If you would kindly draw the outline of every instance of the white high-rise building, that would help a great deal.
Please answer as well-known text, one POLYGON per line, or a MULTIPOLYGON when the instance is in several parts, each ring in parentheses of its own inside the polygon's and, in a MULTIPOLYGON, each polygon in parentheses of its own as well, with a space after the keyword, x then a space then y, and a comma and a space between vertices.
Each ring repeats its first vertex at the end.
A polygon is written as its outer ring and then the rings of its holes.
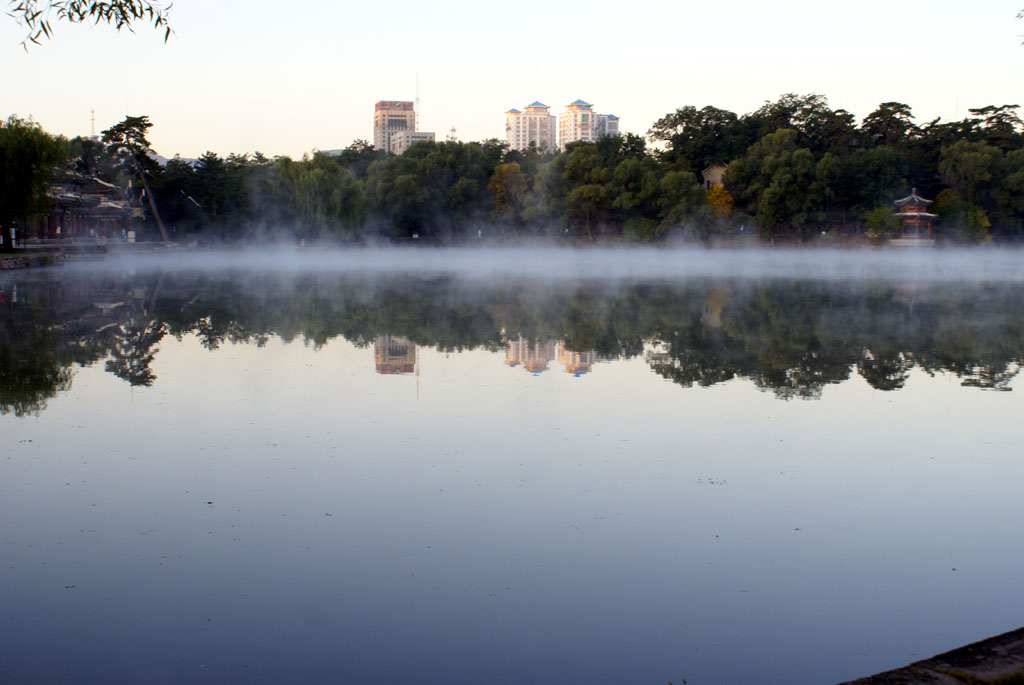
POLYGON ((619 120, 617 116, 612 114, 595 114, 596 128, 596 134, 595 138, 600 138, 606 135, 618 135, 619 131, 619 120))
POLYGON ((596 114, 593 110, 593 105, 581 100, 576 100, 568 105, 566 110, 558 116, 558 147, 564 150, 568 143, 576 141, 594 142, 604 135, 617 135, 619 131, 619 119, 614 115, 608 115, 596 114))
POLYGON ((550 107, 536 101, 525 107, 525 112, 514 108, 506 111, 506 138, 509 149, 522 151, 527 149, 532 143, 539 151, 554 151, 556 144, 556 117, 548 113, 550 107))

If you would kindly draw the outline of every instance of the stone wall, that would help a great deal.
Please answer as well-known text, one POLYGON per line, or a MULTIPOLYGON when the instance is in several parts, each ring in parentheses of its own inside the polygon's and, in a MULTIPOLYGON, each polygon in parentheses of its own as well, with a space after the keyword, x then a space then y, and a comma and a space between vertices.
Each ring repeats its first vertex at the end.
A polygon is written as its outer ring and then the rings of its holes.
POLYGON ((18 269, 49 266, 63 264, 64 256, 58 253, 43 253, 41 254, 26 254, 6 256, 0 256, 0 270, 18 269))

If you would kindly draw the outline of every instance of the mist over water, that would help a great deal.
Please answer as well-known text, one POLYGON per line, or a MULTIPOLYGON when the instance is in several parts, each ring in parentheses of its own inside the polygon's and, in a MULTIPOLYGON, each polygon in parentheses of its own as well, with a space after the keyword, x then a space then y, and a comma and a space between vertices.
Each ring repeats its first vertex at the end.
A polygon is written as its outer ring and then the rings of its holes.
POLYGON ((810 249, 675 249, 634 247, 608 248, 497 247, 481 248, 400 247, 300 248, 290 246, 271 249, 240 248, 138 255, 132 254, 113 255, 101 262, 73 263, 68 267, 77 270, 112 269, 163 269, 197 271, 320 272, 429 275, 452 275, 469 280, 522 277, 555 280, 637 281, 718 278, 751 280, 796 279, 835 281, 859 281, 866 280, 950 282, 954 281, 1024 283, 1024 251, 1017 249, 880 249, 876 250, 810 249))

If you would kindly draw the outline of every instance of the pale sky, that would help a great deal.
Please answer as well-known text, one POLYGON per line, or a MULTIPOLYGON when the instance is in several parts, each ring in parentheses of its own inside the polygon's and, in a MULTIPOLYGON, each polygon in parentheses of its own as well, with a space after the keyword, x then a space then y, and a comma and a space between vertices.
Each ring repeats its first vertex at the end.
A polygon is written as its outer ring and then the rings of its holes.
POLYGON ((1024 103, 1024 21, 1016 19, 1024 0, 864 0, 854 3, 790 0, 774 2, 624 2, 558 3, 522 0, 518 3, 486 3, 449 0, 428 4, 396 0, 387 3, 285 2, 265 0, 176 0, 170 16, 175 33, 165 45, 162 33, 140 24, 134 35, 103 28, 57 25, 53 40, 25 51, 20 44, 26 30, 8 17, 0 15, 0 116, 34 117, 48 131, 70 136, 90 134, 90 110, 95 110, 97 134, 129 114, 150 116, 153 148, 163 156, 261 151, 265 154, 299 156, 314 149, 341 148, 358 139, 372 139, 373 104, 380 99, 415 99, 418 73, 421 127, 443 138, 454 125, 460 140, 504 139, 504 110, 541 100, 556 114, 577 97, 593 103, 597 112, 619 115, 623 131, 644 134, 657 119, 683 105, 712 105, 744 114, 786 92, 826 94, 833 108, 845 108, 861 119, 882 102, 896 100, 910 105, 918 121, 963 118, 970 107, 1024 103))

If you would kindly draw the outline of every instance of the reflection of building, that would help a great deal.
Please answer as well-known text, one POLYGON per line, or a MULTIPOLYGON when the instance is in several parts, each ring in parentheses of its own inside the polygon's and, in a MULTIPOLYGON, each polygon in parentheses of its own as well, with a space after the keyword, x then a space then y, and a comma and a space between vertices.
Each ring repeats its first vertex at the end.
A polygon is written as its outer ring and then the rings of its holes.
POLYGON ((555 344, 553 340, 531 342, 521 336, 514 340, 508 340, 505 364, 513 367, 522 364, 525 369, 532 373, 540 373, 546 370, 549 362, 555 358, 555 344))
POLYGON ((384 374, 414 374, 416 362, 416 345, 406 338, 398 336, 383 335, 376 337, 374 345, 374 357, 377 373, 384 374))
POLYGON ((513 108, 506 112, 506 139, 509 149, 523 151, 533 145, 542 152, 555 150, 556 141, 556 117, 548 113, 550 108, 536 100, 522 111, 513 108))
POLYGON ((577 376, 579 376, 589 372, 593 364, 597 360, 595 351, 579 352, 570 350, 560 343, 558 351, 558 359, 564 366, 566 372, 577 376))
POLYGON ((904 239, 931 240, 934 221, 938 215, 927 212, 928 206, 933 202, 917 195, 914 187, 910 196, 894 201, 899 210, 896 215, 900 223, 896 239, 904 239))
POLYGON ((731 294, 727 289, 721 288, 713 288, 708 291, 706 295, 705 304, 701 319, 701 323, 706 327, 714 329, 721 329, 723 325, 721 318, 723 308, 727 305, 731 298, 731 294))

